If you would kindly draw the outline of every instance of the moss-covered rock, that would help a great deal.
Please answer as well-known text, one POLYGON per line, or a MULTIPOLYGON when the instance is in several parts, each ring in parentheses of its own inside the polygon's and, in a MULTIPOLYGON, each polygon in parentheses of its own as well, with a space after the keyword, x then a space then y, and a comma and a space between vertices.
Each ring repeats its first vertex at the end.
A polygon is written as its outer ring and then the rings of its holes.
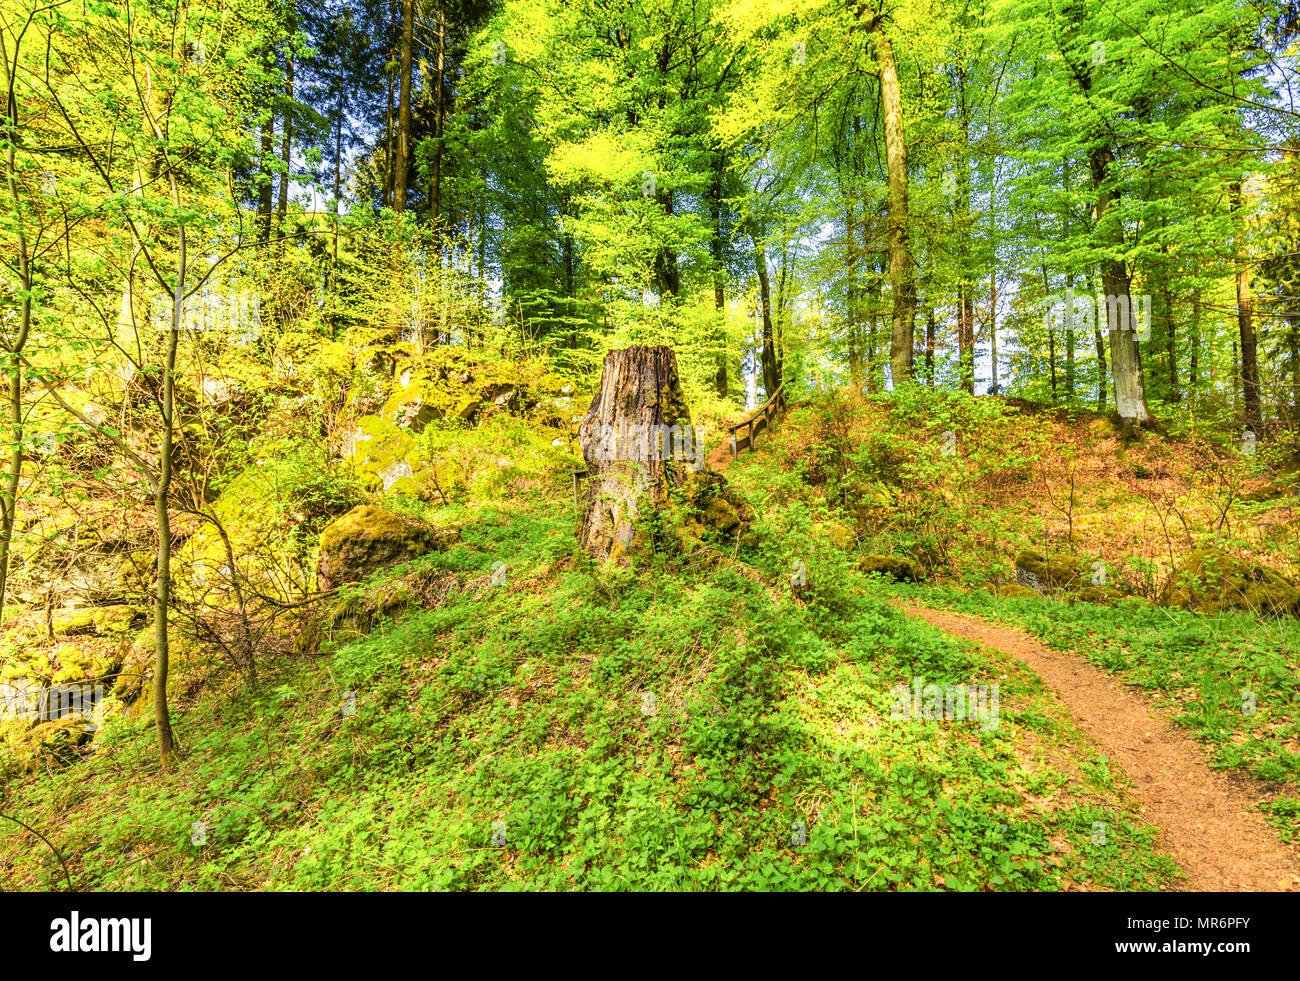
POLYGON ((454 529, 440 530, 426 524, 401 517, 373 505, 361 505, 348 512, 325 528, 321 535, 318 565, 318 587, 323 590, 337 587, 350 582, 361 582, 377 569, 405 561, 433 550, 447 547, 459 537, 454 529))
POLYGON ((419 486, 415 478, 419 462, 415 450, 415 441, 411 434, 400 427, 377 416, 366 416, 359 420, 355 431, 346 438, 344 445, 344 456, 356 469, 366 490, 376 493, 419 496, 419 486))
POLYGON ((65 765, 80 757, 76 749, 90 740, 91 732, 85 720, 75 716, 31 724, 24 722, 6 722, 3 727, 4 766, 22 772, 32 772, 43 768, 44 764, 65 765))
POLYGON ((1078 586, 1085 581, 1086 564, 1080 555, 1067 552, 1049 556, 1037 551, 1027 549, 1022 551, 1014 558, 1017 584, 1039 591, 1046 589, 1067 589, 1078 586))
POLYGON ((1015 583, 1000 585, 996 591, 995 595, 999 598, 1013 599, 1020 598, 1029 598, 1039 596, 1038 592, 1031 588, 1015 583))
POLYGON ((50 678, 52 684, 80 683, 108 677, 116 673, 123 661, 124 650, 114 645, 98 644, 93 646, 89 644, 59 644, 50 658, 52 672, 50 678))
POLYGON ((911 559, 885 555, 865 555, 858 560, 858 569, 864 573, 888 575, 897 581, 906 581, 921 582, 925 580, 925 571, 919 563, 911 559))
POLYGON ((1295 584, 1269 568, 1210 549, 1203 549, 1189 553, 1171 574, 1161 594, 1161 605, 1212 613, 1232 609, 1253 611, 1262 615, 1300 615, 1300 591, 1295 584))
POLYGON ((712 532, 723 537, 733 537, 748 527, 754 516, 749 504, 731 489, 723 476, 713 471, 702 470, 688 476, 687 490, 695 517, 705 532, 712 532))
POLYGON ((211 520, 200 520, 172 561, 173 590, 179 602, 233 610, 237 602, 234 585, 237 578, 274 593, 289 584, 309 581, 314 571, 319 531, 334 517, 346 512, 360 500, 359 489, 346 473, 323 474, 324 449, 281 456, 269 454, 237 474, 224 488, 209 509, 229 538, 229 552, 220 530, 211 520))
POLYGON ((1118 589, 1112 586, 1101 586, 1088 584, 1071 594, 1071 599, 1074 600, 1102 605, 1111 605, 1122 597, 1123 593, 1118 589))
POLYGON ((104 607, 93 607, 70 611, 55 617, 53 621, 54 632, 59 635, 72 636, 80 635, 117 636, 124 635, 145 618, 144 614, 129 605, 120 604, 104 607))

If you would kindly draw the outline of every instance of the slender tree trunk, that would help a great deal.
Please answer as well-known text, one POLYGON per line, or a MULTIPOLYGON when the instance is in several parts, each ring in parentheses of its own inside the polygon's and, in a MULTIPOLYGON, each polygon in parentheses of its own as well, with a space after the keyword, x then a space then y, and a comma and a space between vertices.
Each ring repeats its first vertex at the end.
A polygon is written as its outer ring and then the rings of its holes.
POLYGON ((867 378, 866 387, 869 394, 875 394, 882 390, 882 381, 878 358, 877 336, 878 320, 882 306, 882 294, 885 269, 882 264, 876 260, 873 264, 873 273, 871 289, 871 314, 868 322, 867 343, 867 378))
MULTIPOLYGON (((1066 398, 1071 404, 1075 399, 1076 366, 1075 339, 1073 328, 1073 312, 1071 309, 1065 335, 1066 359, 1065 376, 1066 398)), ((1068 202, 1062 209, 1062 238, 1068 237, 1070 229, 1068 202)), ((1073 299, 1073 271, 1069 270, 1066 275, 1067 295, 1073 299)), ((1069 193, 1069 167, 1068 160, 1063 163, 1063 186, 1069 193)))
POLYGON ((0 620, 3 619, 4 605, 7 593, 8 575, 24 456, 24 436, 22 394, 23 379, 21 357, 26 334, 30 325, 30 299, 24 299, 20 316, 19 336, 8 349, 10 429, 10 441, 9 456, 3 492, 0 496, 0 620))
MULTIPOLYGON (((289 108, 294 96, 294 56, 290 52, 286 58, 286 103, 282 117, 282 139, 281 156, 284 172, 280 177, 277 211, 276 231, 278 236, 282 236, 287 213, 288 195, 291 167, 292 114, 289 108)), ((284 247, 282 241, 278 250, 283 255, 284 247)))
POLYGON ((1172 402, 1178 402, 1180 398, 1180 385, 1178 369, 1177 336, 1177 327, 1174 312, 1174 300, 1170 289, 1166 288, 1164 292, 1164 300, 1167 313, 1166 320, 1166 353, 1169 371, 1168 380, 1172 402))
MULTIPOLYGON (((1237 306, 1237 318, 1240 341, 1241 376, 1241 387, 1246 419, 1253 431, 1258 433, 1262 424, 1256 337, 1253 321, 1253 300, 1250 283, 1250 269, 1243 236, 1240 236, 1237 249, 1238 256, 1235 266, 1235 283, 1237 306)), ((1241 186, 1239 182, 1233 185, 1234 202, 1240 216, 1242 207, 1241 186)))
POLYGON ((338 325, 337 303, 338 285, 338 259, 339 235, 341 179, 341 155, 342 129, 344 118, 344 101, 345 87, 342 71, 337 82, 339 87, 336 111, 336 132, 334 166, 332 211, 333 219, 330 276, 330 333, 331 339, 335 339, 338 325))
POLYGON ((261 174, 263 182, 259 188, 258 205, 260 239, 263 244, 270 242, 273 208, 273 184, 274 176, 269 162, 274 158, 274 108, 268 108, 268 116, 262 126, 261 135, 261 174))
MULTIPOLYGON (((1097 398, 1097 411, 1104 412, 1107 402, 1108 378, 1105 338, 1100 326, 1103 313, 1097 309, 1093 324, 1095 349, 1098 362, 1097 398)), ((1096 294, 1092 279, 1088 277, 1086 284, 1090 298, 1096 294)))
POLYGON ((1190 330, 1191 334, 1191 342, 1189 372, 1189 395, 1193 400, 1197 397, 1200 381, 1199 366, 1201 339, 1201 291, 1199 285, 1195 285, 1198 271, 1193 267, 1194 284, 1191 300, 1192 304, 1190 330))
POLYGON ((882 17, 878 16, 870 22, 874 41, 874 55, 879 74, 883 108, 889 190, 888 222, 886 234, 893 301, 890 356, 892 382, 896 389, 912 379, 914 359, 915 284, 913 262, 910 250, 907 157, 901 90, 893 49, 882 17))
POLYGON ((436 91, 435 98, 434 143, 433 164, 430 191, 430 219, 436 254, 441 257, 442 230, 441 225, 441 191, 443 144, 445 124, 444 115, 445 40, 446 36, 445 13, 440 7, 439 14, 437 70, 435 80, 436 91))
MULTIPOLYGON (((19 284, 23 292, 20 307, 18 329, 4 344, 9 385, 10 437, 9 456, 3 491, 0 495, 0 620, 3 619, 12 543, 24 457, 24 435, 22 398, 23 384, 22 355, 30 330, 32 310, 33 272, 30 262, 29 250, 16 182, 16 155, 18 111, 8 60, 9 53, 0 50, 0 62, 3 66, 6 97, 6 183, 16 234, 19 284)), ((15 50, 15 64, 19 55, 15 50)))
POLYGON ((721 148, 715 146, 713 177, 710 189, 710 198, 712 233, 710 244, 711 251, 716 325, 714 329, 714 343, 717 351, 714 381, 715 390, 720 398, 727 399, 729 392, 729 383, 726 346, 726 340, 724 230, 722 226, 724 161, 721 148))
POLYGON ((933 306, 929 305, 927 309, 925 348, 925 368, 928 387, 935 387, 935 349, 936 329, 935 312, 933 306))
POLYGON ((174 392, 175 365, 185 292, 186 244, 185 228, 179 228, 179 247, 177 265, 177 279, 173 301, 173 323, 168 335, 161 398, 162 431, 159 449, 158 476, 153 495, 158 538, 156 555, 157 579, 154 602, 154 670, 153 685, 154 715, 161 761, 165 767, 170 766, 175 750, 167 697, 167 684, 169 669, 169 619, 171 583, 170 569, 171 549, 170 517, 169 512, 175 403, 174 392))
POLYGON ((1170 403, 1176 403, 1180 400, 1177 345, 1177 326, 1175 316, 1175 302, 1173 294, 1173 276, 1169 266, 1167 246, 1162 241, 1161 250, 1163 260, 1161 268, 1161 290, 1164 309, 1165 345, 1165 355, 1167 362, 1167 377, 1170 403))
POLYGON ((990 303, 989 318, 990 348, 991 354, 991 385, 989 394, 1000 395, 997 335, 996 309, 997 297, 996 268, 990 273, 989 294, 990 303))
MULTIPOLYGON (((387 110, 385 128, 385 178, 381 201, 384 206, 392 207, 395 182, 395 157, 393 136, 395 107, 394 98, 394 80, 395 70, 387 70, 387 110)), ((389 31, 390 46, 398 35, 395 4, 389 3, 390 20, 389 31)), ((393 64, 393 60, 390 56, 389 65, 393 64)))
POLYGON ((410 165, 411 101, 411 83, 414 13, 414 0, 402 0, 402 27, 400 57, 400 67, 397 148, 394 165, 394 179, 393 210, 400 213, 405 210, 407 190, 407 176, 410 165))
POLYGON ((970 229, 970 114, 964 73, 959 73, 957 83, 958 112, 961 126, 961 145, 962 161, 957 183, 957 217, 961 224, 958 236, 957 334, 961 388, 970 395, 974 395, 975 358, 973 283, 970 277, 969 237, 970 229))
POLYGON ((771 312, 770 293, 765 249, 760 241, 756 239, 754 257, 760 288, 760 306, 763 324, 763 349, 761 357, 762 373, 766 395, 769 399, 775 392, 780 383, 780 370, 775 350, 775 342, 771 312))
POLYGON ((959 361, 960 365, 960 387, 970 395, 974 395, 975 359, 974 326, 974 308, 970 285, 961 282, 958 286, 957 308, 959 361))
POLYGON ((848 363, 849 372, 854 390, 860 392, 863 384, 863 356, 860 332, 858 301, 858 283, 854 237, 854 227, 855 212, 851 202, 846 202, 845 211, 846 327, 848 363))
POLYGON ((1067 331, 1065 337, 1065 353, 1066 357, 1065 370, 1065 380, 1066 398, 1068 402, 1073 402, 1076 394, 1076 363, 1075 340, 1073 331, 1067 331))
MULTIPOLYGON (((1154 420, 1146 403, 1142 364, 1137 340, 1136 317, 1132 305, 1130 279, 1123 260, 1109 256, 1101 262, 1102 287, 1106 298, 1104 305, 1109 312, 1113 297, 1117 323, 1109 324, 1111 364, 1115 388, 1117 410, 1123 418, 1137 425, 1151 424, 1154 420)), ((1096 202, 1094 208, 1095 225, 1099 237, 1116 245, 1122 244, 1122 230, 1111 214, 1112 206, 1118 201, 1110 186, 1114 157, 1109 147, 1096 147, 1089 156, 1096 202)))

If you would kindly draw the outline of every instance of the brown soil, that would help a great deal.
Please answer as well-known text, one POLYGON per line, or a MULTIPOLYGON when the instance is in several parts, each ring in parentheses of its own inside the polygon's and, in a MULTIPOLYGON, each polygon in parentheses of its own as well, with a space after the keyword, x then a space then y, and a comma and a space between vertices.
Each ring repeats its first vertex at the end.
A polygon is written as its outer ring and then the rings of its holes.
POLYGON ((1300 854, 1282 843, 1260 814, 1248 808, 1269 796, 1252 781, 1210 769, 1206 748, 1178 730, 1137 693, 1077 654, 1054 652, 1018 628, 987 623, 979 618, 900 602, 901 608, 947 632, 1001 652, 1029 666, 1056 694, 1080 726, 1123 771, 1133 785, 1132 792, 1142 806, 1145 818, 1159 828, 1162 846, 1187 874, 1186 889, 1200 891, 1300 891, 1300 854))

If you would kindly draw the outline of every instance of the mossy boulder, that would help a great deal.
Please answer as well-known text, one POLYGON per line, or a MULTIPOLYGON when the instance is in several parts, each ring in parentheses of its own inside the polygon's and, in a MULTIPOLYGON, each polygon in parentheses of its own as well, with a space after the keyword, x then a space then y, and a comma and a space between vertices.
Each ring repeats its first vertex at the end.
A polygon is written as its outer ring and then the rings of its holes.
POLYGON ((104 607, 93 607, 69 611, 53 618, 53 631, 59 635, 72 636, 81 635, 118 636, 126 634, 144 618, 144 614, 129 605, 118 604, 104 607))
POLYGON ((725 478, 716 472, 705 470, 689 475, 687 489, 691 499, 694 516, 705 532, 713 532, 722 537, 733 537, 748 528, 754 517, 751 507, 741 496, 731 490, 725 478))
POLYGON ((405 430, 418 433, 434 420, 451 419, 468 422, 494 411, 519 414, 534 406, 537 400, 518 368, 509 362, 476 363, 454 348, 436 347, 417 358, 394 358, 388 396, 377 414, 382 420, 405 430))
POLYGON ((921 582, 925 580, 925 571, 919 563, 911 559, 885 555, 863 555, 858 562, 858 568, 862 573, 887 575, 898 581, 906 581, 921 582))
POLYGON ((79 758, 78 748, 91 740, 91 731, 85 720, 71 716, 32 725, 25 722, 6 722, 0 730, 3 740, 3 750, 0 754, 5 768, 23 772, 34 772, 43 768, 46 764, 65 765, 79 758))
POLYGON ((392 391, 380 412, 382 419, 401 429, 419 433, 431 422, 449 417, 451 408, 448 382, 431 366, 399 363, 396 368, 392 391))
POLYGON ((1088 584, 1070 595, 1072 600, 1103 605, 1110 605, 1124 597, 1122 591, 1112 586, 1103 586, 1088 584))
POLYGON ((411 434, 400 427, 377 416, 366 416, 359 420, 355 431, 346 438, 344 444, 344 456, 353 464, 366 490, 387 495, 396 494, 419 497, 420 489, 415 475, 422 462, 416 451, 415 441, 411 434))
POLYGON ((109 677, 117 672, 123 662, 124 650, 114 645, 84 643, 80 644, 59 644, 50 659, 52 671, 51 680, 53 684, 79 683, 109 677))
POLYGON ((454 529, 440 530, 424 523, 402 517, 369 504, 356 507, 326 527, 321 535, 317 571, 318 587, 323 590, 334 588, 350 582, 361 582, 378 569, 406 561, 433 550, 445 548, 459 537, 454 529))
POLYGON ((1022 551, 1014 558, 1017 584, 1040 592, 1044 589, 1067 589, 1078 586, 1085 581, 1086 563, 1080 555, 1067 552, 1049 556, 1037 551, 1027 549, 1022 551))
POLYGON ((997 588, 995 595, 999 598, 1011 599, 1038 597, 1039 593, 1033 589, 1016 583, 1002 585, 997 588))
POLYGON ((1210 549, 1201 549, 1188 554, 1172 573, 1161 594, 1161 605, 1210 613, 1233 609, 1252 611, 1262 615, 1300 615, 1300 590, 1291 581, 1269 568, 1210 549))
POLYGON ((126 602, 147 592, 152 581, 153 561, 134 550, 130 540, 97 536, 93 529, 89 533, 72 517, 61 514, 33 524, 17 539, 13 556, 14 567, 22 574, 11 578, 11 598, 30 605, 43 605, 52 594, 59 605, 71 608, 126 602))

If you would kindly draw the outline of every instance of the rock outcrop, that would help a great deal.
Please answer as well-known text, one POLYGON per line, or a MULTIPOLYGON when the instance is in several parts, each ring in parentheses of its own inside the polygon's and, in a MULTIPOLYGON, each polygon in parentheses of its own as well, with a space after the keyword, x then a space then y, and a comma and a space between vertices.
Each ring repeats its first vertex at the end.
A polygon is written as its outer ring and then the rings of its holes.
POLYGON ((317 573, 318 589, 327 590, 353 582, 361 582, 378 569, 404 562, 428 552, 445 548, 458 539, 458 531, 439 529, 423 523, 404 518, 373 505, 366 504, 356 507, 327 526, 321 534, 317 573))

